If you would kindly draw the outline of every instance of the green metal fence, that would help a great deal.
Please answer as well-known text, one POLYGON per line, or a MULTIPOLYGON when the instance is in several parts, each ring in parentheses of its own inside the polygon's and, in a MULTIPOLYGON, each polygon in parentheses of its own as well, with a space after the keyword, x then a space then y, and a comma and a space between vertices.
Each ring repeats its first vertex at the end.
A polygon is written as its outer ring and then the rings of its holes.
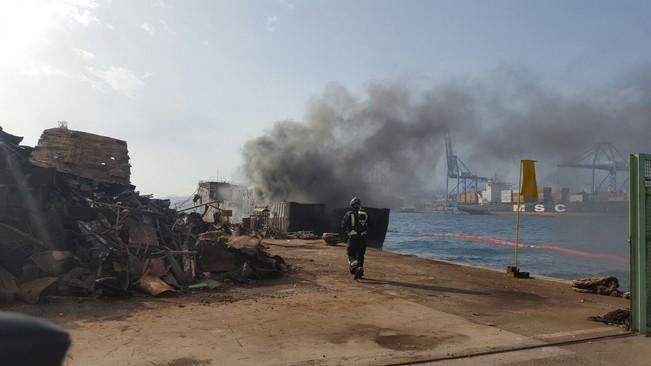
POLYGON ((632 154, 630 158, 630 175, 629 179, 630 189, 630 206, 629 225, 631 252, 631 300, 632 328, 641 333, 647 334, 651 328, 649 323, 651 311, 649 304, 649 298, 651 282, 651 155, 641 154, 632 154))

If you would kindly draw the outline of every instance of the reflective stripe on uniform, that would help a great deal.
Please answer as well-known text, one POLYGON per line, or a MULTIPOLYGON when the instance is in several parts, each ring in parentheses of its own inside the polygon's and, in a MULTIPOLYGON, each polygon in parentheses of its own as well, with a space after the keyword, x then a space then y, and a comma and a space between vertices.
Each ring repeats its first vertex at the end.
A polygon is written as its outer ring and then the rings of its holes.
POLYGON ((354 228, 348 232, 348 236, 354 236, 358 235, 365 236, 369 233, 365 230, 368 226, 368 215, 365 210, 359 209, 357 212, 351 211, 350 216, 350 228, 354 228), (356 218, 357 214, 360 217, 356 218), (360 229, 360 232, 356 231, 360 229))
POLYGON ((362 209, 361 208, 358 212, 359 218, 359 224, 364 227, 366 227, 368 224, 368 214, 362 209))
POLYGON ((357 269, 355 268, 359 267, 359 262, 356 260, 350 261, 349 259, 349 265, 350 269, 357 269))

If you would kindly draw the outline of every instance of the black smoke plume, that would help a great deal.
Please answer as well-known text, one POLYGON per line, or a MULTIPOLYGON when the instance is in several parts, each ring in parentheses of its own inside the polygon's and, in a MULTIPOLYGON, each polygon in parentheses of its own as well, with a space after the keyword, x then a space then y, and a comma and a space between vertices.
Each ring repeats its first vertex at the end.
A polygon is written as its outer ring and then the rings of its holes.
POLYGON ((352 196, 360 196, 366 205, 392 207, 432 200, 432 191, 445 186, 445 165, 443 134, 449 128, 454 139, 456 152, 476 174, 491 177, 495 175, 514 182, 519 159, 537 159, 543 185, 569 184, 578 176, 571 172, 561 173, 555 164, 575 160, 601 142, 609 141, 623 153, 651 150, 651 66, 629 73, 610 85, 568 96, 545 87, 525 72, 500 71, 489 81, 456 81, 437 85, 425 91, 419 91, 399 83, 372 83, 361 97, 354 96, 341 86, 330 84, 320 96, 308 103, 303 121, 278 121, 268 133, 246 143, 243 149, 243 172, 255 188, 259 198, 265 201, 290 200, 305 202, 321 202, 336 206, 345 205, 352 196))

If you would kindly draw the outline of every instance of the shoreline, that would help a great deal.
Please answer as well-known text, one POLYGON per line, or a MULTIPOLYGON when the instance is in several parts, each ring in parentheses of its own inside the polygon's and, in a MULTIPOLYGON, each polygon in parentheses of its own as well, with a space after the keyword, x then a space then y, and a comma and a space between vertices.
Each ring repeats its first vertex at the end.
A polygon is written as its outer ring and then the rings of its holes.
MULTIPOLYGON (((438 262, 461 266, 473 268, 490 271, 507 275, 506 274, 506 265, 503 271, 496 267, 492 267, 469 263, 449 260, 437 257, 423 256, 415 254, 401 252, 394 250, 383 249, 383 251, 389 252, 400 255, 410 256, 414 256, 420 258, 427 259, 438 262)), ((571 285, 572 280, 563 279, 563 278, 549 276, 543 275, 537 273, 531 272, 530 274, 535 278, 543 279, 544 280, 553 281, 565 284, 571 285)))

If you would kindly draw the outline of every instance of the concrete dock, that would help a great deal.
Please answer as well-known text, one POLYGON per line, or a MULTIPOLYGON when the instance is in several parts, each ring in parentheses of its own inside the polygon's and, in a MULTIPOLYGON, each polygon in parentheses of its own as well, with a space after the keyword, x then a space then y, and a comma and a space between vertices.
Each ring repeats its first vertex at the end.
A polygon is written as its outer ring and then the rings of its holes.
MULTIPOLYGON (((618 298, 574 292, 567 282, 545 279, 513 279, 498 271, 374 250, 367 252, 366 279, 356 282, 346 272, 345 248, 325 246, 322 241, 273 240, 264 242, 271 252, 283 256, 294 270, 283 278, 242 286, 228 286, 220 291, 203 292, 171 298, 136 297, 131 299, 42 305, 21 305, 6 309, 44 317, 68 329, 73 337, 73 346, 66 362, 68 366, 97 365, 162 365, 179 366, 202 365, 388 365, 417 363, 435 365, 648 365, 651 358, 651 342, 647 338, 627 335, 624 329, 587 320, 588 316, 602 315, 612 310, 629 307, 628 301, 618 298)), ((235 239, 236 246, 250 244, 246 238, 235 239)))

